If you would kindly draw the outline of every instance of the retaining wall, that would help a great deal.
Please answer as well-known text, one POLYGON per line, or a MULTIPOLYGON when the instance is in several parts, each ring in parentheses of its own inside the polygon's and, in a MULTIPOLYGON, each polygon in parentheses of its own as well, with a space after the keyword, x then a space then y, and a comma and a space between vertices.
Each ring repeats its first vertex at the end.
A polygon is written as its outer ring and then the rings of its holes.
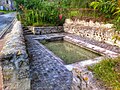
POLYGON ((39 35, 45 34, 56 33, 63 32, 64 30, 63 31, 63 26, 59 26, 51 27, 53 26, 49 26, 47 27, 28 27, 34 34, 39 35))
POLYGON ((95 22, 91 21, 87 22, 83 20, 78 20, 80 19, 73 21, 69 19, 66 19, 64 26, 64 30, 65 32, 74 34, 79 35, 83 37, 85 37, 99 41, 108 43, 114 45, 118 45, 119 47, 120 43, 118 40, 116 44, 114 43, 113 36, 116 34, 114 28, 112 28, 113 26, 113 24, 106 24, 98 22, 95 22))
POLYGON ((7 40, 4 46, 2 52, 1 50, 2 59, 1 57, 2 65, 3 81, 4 86, 3 89, 6 90, 30 90, 30 86, 29 73, 29 65, 28 56, 26 50, 26 48, 23 35, 22 27, 20 22, 18 20, 14 25, 11 32, 9 34, 6 38, 7 38, 7 40))

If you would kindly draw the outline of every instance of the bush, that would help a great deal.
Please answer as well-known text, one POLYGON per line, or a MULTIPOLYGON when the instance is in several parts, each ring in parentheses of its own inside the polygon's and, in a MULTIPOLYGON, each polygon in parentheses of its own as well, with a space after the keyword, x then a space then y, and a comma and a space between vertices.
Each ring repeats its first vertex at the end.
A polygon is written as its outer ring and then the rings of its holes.
POLYGON ((99 10, 102 14, 104 14, 106 18, 112 18, 114 13, 116 10, 117 6, 117 2, 114 0, 109 0, 111 1, 107 0, 108 1, 104 0, 97 0, 99 1, 95 1, 90 4, 90 6, 94 8, 95 9, 99 10))
POLYGON ((23 5, 23 3, 18 1, 19 0, 16 0, 17 5, 16 6, 18 7, 18 11, 22 13, 19 13, 21 18, 20 20, 26 25, 34 25, 32 24, 36 25, 36 24, 38 25, 42 23, 40 22, 44 23, 48 23, 50 25, 54 25, 52 24, 57 25, 63 25, 65 19, 65 15, 67 12, 66 5, 65 3, 61 1, 61 2, 56 1, 52 2, 48 1, 40 1, 31 0, 32 3, 34 1, 34 4, 29 2, 30 1, 25 0, 28 2, 28 5, 25 6, 25 2, 23 5), (62 16, 62 20, 59 20, 59 16, 60 14, 64 15, 62 16), (18 4, 19 2, 19 6, 18 4))

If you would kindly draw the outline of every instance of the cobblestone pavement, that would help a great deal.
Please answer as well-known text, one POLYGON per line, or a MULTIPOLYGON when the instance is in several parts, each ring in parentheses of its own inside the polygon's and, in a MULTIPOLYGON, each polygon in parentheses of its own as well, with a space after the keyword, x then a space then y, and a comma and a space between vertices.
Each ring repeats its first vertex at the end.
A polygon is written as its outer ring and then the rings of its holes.
POLYGON ((62 64, 61 59, 54 56, 52 54, 49 50, 45 49, 45 47, 37 41, 32 39, 33 38, 26 38, 27 40, 27 45, 30 59, 31 59, 30 63, 31 75, 31 89, 34 90, 71 90, 72 78, 72 72, 68 71, 66 67, 62 64))

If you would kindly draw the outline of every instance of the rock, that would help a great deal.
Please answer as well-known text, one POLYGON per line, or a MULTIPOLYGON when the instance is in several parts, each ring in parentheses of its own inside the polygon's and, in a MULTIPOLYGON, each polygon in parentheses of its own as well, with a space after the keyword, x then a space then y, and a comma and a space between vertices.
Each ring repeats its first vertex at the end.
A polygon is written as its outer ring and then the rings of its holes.
POLYGON ((73 69, 73 66, 69 65, 64 66, 70 71, 74 70, 73 69))

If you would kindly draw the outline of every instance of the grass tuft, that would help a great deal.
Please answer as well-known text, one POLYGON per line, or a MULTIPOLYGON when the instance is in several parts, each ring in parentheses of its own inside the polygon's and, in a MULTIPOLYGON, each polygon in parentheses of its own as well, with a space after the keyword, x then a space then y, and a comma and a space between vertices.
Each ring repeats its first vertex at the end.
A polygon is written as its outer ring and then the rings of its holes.
POLYGON ((119 72, 120 66, 120 56, 119 58, 111 59, 112 58, 106 59, 97 64, 88 68, 91 70, 92 70, 96 78, 103 82, 104 82, 105 86, 107 86, 111 88, 113 89, 111 90, 120 90, 120 70, 119 72))

